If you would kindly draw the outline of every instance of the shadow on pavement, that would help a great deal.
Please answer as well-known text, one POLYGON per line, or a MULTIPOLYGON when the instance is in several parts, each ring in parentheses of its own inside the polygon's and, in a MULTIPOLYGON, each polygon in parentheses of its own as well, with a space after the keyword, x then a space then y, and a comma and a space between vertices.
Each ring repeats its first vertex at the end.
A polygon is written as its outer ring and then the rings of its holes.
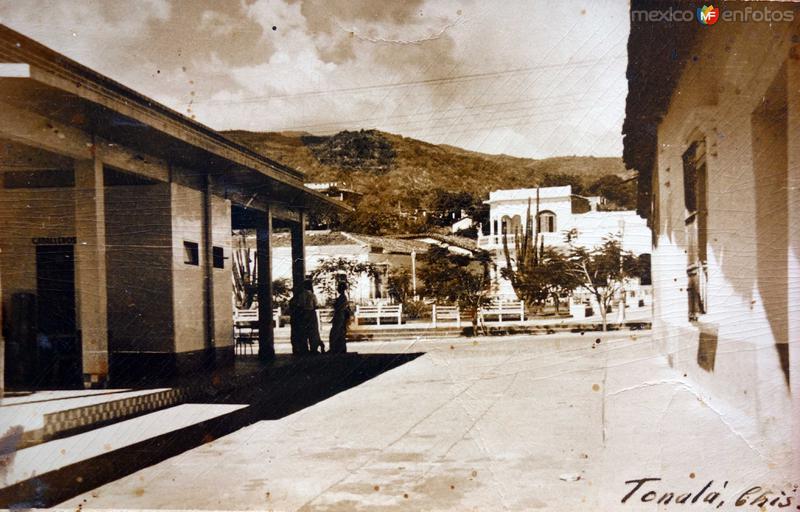
MULTIPOLYGON (((385 354, 365 354, 351 353, 339 355, 321 355, 296 358, 281 356, 271 363, 263 364, 252 358, 239 359, 234 367, 168 383, 188 390, 192 398, 187 402, 217 404, 245 404, 249 406, 220 417, 191 425, 36 477, 0 490, 0 506, 11 508, 31 508, 50 507, 103 485, 262 420, 275 420, 301 410, 356 386, 419 357, 423 353, 385 354)), ((153 386, 163 385, 167 382, 149 382, 153 386)))

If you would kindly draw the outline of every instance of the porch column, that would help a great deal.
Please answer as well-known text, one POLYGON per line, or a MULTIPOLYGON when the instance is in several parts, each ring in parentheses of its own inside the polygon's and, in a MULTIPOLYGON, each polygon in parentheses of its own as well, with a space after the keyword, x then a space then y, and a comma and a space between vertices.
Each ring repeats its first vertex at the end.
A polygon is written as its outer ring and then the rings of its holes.
POLYGON ((259 329, 259 345, 258 356, 261 361, 268 361, 274 359, 275 355, 274 340, 273 311, 272 266, 271 238, 272 234, 272 209, 268 206, 256 231, 256 242, 257 250, 256 254, 258 297, 259 329))
POLYGON ((213 242, 212 238, 213 230, 212 200, 211 193, 211 176, 206 174, 203 189, 202 236, 201 243, 203 254, 203 267, 204 281, 203 300, 204 306, 203 310, 205 329, 205 359, 204 363, 208 368, 215 364, 215 319, 214 296, 213 261, 213 242))
POLYGON ((75 260, 75 275, 77 307, 77 321, 82 347, 82 371, 85 388, 96 388, 105 386, 108 374, 107 282, 106 266, 104 182, 102 161, 97 158, 91 160, 75 161, 75 233, 76 237, 75 260))
MULTIPOLYGON (((787 171, 788 249, 787 302, 788 342, 786 347, 789 370, 789 381, 794 413, 800 412, 800 228, 800 154, 800 44, 791 46, 787 62, 787 171)), ((792 427, 793 466, 795 470, 791 477, 795 479, 800 478, 800 422, 794 420, 792 427)))
MULTIPOLYGON (((304 237, 306 216, 304 212, 300 212, 299 221, 291 225, 292 280, 293 296, 296 297, 303 291, 303 283, 306 274, 304 237)), ((291 329, 292 351, 294 355, 302 355, 308 352, 308 348, 306 344, 301 341, 302 337, 300 332, 296 331, 298 326, 293 317, 291 324, 291 329)))
POLYGON ((293 290, 302 290, 304 280, 306 275, 305 252, 304 238, 306 217, 306 213, 301 210, 299 222, 292 224, 291 229, 292 274, 293 284, 293 290))

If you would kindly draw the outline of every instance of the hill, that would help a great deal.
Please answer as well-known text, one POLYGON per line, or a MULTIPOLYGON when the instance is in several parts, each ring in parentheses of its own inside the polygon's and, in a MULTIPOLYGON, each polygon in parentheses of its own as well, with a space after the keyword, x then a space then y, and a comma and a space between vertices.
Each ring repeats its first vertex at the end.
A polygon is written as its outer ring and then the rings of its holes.
POLYGON ((580 157, 572 156, 541 159, 520 158, 504 155, 488 155, 445 145, 437 145, 376 130, 342 131, 331 136, 317 136, 300 132, 265 132, 227 131, 227 136, 273 159, 304 172, 308 182, 342 181, 366 195, 358 208, 368 225, 351 225, 347 227, 370 232, 419 230, 432 222, 421 217, 433 216, 435 224, 445 225, 449 212, 442 212, 442 195, 454 197, 454 205, 469 195, 472 209, 478 209, 490 191, 499 189, 572 184, 574 189, 589 189, 600 177, 625 175, 626 171, 621 158, 580 157), (374 219, 374 217, 394 214, 395 219, 374 219))

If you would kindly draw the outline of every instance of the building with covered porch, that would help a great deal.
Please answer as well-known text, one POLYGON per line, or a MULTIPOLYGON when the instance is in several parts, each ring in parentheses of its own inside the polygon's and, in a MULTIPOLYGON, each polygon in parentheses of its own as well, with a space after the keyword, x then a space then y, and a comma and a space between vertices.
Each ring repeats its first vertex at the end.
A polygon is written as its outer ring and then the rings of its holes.
MULTIPOLYGON (((308 213, 346 211, 343 203, 303 186, 303 174, 233 142, 209 128, 71 60, 6 27, 0 25, 0 279, 6 384, 10 387, 101 387, 140 374, 179 374, 233 362, 231 271, 231 229, 256 229, 260 275, 271 276, 271 233, 273 226, 290 228, 293 259, 292 277, 296 286, 306 276, 303 234, 308 213)), ((274 354, 271 314, 271 278, 259 283, 261 300, 260 357, 270 359, 274 354)))

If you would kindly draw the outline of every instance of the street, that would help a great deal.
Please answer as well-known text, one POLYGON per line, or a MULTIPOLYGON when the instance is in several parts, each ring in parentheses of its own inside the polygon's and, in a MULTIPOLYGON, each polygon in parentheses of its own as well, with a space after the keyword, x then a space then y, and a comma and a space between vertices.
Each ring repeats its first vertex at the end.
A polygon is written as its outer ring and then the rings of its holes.
POLYGON ((422 356, 373 379, 280 420, 257 423, 63 503, 67 508, 299 510, 656 510, 656 502, 642 502, 646 492, 701 495, 692 508, 734 509, 737 497, 754 486, 783 491, 791 452, 787 447, 785 460, 763 460, 749 421, 718 407, 710 408, 691 382, 673 370, 651 344, 649 331, 607 333, 578 333, 430 341, 351 344, 350 351, 391 353, 426 352, 422 356), (631 481, 644 478, 661 478, 647 482, 622 504, 635 485, 631 481))

